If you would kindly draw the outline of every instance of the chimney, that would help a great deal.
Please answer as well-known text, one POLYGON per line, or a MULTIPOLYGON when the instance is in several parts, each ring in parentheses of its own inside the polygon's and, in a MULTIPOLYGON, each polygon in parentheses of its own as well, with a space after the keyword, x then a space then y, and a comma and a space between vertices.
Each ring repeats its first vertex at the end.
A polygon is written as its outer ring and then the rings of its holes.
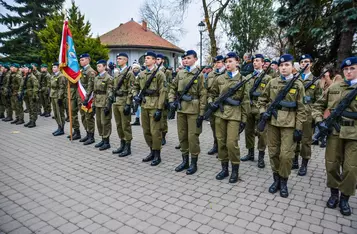
POLYGON ((142 27, 146 32, 147 30, 147 23, 144 19, 142 22, 142 27))

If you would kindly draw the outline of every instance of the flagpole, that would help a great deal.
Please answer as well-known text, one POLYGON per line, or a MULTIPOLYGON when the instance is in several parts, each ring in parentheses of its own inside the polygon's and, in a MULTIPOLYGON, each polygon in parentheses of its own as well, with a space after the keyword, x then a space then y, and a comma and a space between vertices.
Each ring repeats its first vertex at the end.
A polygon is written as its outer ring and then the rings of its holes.
POLYGON ((70 140, 72 143, 72 127, 73 129, 72 123, 73 125, 72 120, 72 113, 71 98, 70 86, 70 82, 68 80, 67 84, 67 88, 68 104, 69 119, 70 121, 70 140))

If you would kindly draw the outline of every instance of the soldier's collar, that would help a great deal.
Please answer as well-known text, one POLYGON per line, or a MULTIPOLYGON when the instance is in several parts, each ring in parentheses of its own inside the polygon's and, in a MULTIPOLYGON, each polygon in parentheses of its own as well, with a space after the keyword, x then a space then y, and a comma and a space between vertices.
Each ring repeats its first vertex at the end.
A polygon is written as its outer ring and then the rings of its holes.
POLYGON ((282 80, 285 80, 283 81, 287 80, 291 80, 294 76, 295 75, 291 74, 290 75, 285 77, 282 75, 280 76, 282 80))
POLYGON ((83 69, 85 70, 91 65, 88 64, 84 66, 83 69))
POLYGON ((146 66, 146 71, 149 72, 153 71, 156 67, 156 65, 153 65, 151 69, 150 68, 146 66))
POLYGON ((61 72, 57 71, 59 72, 57 72, 53 74, 57 76, 57 75, 61 72))
POLYGON ((233 72, 227 71, 227 74, 231 80, 233 78, 240 72, 237 70, 233 72))
POLYGON ((119 67, 120 72, 124 71, 127 67, 127 66, 126 64, 123 68, 119 67))
POLYGON ((104 71, 98 75, 100 75, 100 77, 104 77, 104 76, 106 73, 106 71, 104 71))
POLYGON ((218 69, 216 69, 216 73, 223 73, 225 71, 225 67, 223 66, 222 68, 218 69))

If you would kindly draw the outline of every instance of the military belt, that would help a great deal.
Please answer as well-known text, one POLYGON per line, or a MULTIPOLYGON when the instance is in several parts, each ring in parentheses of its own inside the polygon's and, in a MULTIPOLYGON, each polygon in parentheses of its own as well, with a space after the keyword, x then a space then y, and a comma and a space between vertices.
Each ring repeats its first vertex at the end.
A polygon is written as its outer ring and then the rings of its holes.
POLYGON ((193 100, 198 99, 198 97, 199 96, 186 94, 182 96, 182 101, 184 101, 189 102, 193 100))
POLYGON ((94 94, 97 94, 104 95, 108 92, 104 91, 96 90, 98 91, 94 91, 94 94))
POLYGON ((343 126, 354 126, 355 125, 355 121, 351 120, 341 120, 340 125, 343 126))
POLYGON ((241 100, 229 98, 228 98, 224 101, 224 105, 235 106, 239 106, 241 104, 241 100))
POLYGON ((281 110, 294 110, 298 107, 297 106, 296 102, 282 101, 281 101, 278 106, 278 109, 281 110))

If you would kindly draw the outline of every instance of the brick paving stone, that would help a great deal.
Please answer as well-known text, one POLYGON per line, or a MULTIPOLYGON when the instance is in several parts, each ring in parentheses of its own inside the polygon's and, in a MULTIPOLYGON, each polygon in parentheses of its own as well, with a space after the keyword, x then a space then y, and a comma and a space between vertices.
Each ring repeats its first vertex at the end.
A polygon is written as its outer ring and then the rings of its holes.
MULTIPOLYGON (((155 169, 140 161, 148 150, 144 140, 141 127, 133 127, 132 156, 123 159, 113 156, 110 151, 101 153, 93 147, 84 147, 76 142, 71 143, 64 137, 54 137, 50 134, 56 126, 55 120, 39 117, 37 129, 29 129, 0 122, 0 233, 26 233, 30 232, 43 233, 141 233, 155 234, 176 233, 209 233, 213 234, 232 233, 301 233, 354 233, 357 228, 357 197, 351 197, 350 204, 354 213, 349 217, 343 217, 337 209, 329 209, 325 207, 330 192, 326 185, 326 172, 324 166, 324 149, 314 147, 308 170, 308 176, 298 177, 294 171, 288 181, 290 196, 282 199, 278 194, 271 194, 267 191, 272 179, 271 169, 267 158, 267 168, 258 169, 255 162, 242 163, 240 169, 241 181, 235 185, 213 179, 220 166, 214 157, 207 157, 204 152, 200 158, 198 172, 193 176, 187 176, 183 173, 177 173, 172 170, 180 161, 180 152, 172 148, 178 142, 176 120, 169 121, 168 143, 162 148, 163 162, 155 169)), ((206 124, 200 137, 202 152, 208 151, 212 144, 212 136, 210 128, 206 124)), ((111 139, 115 148, 119 141, 117 134, 112 134, 111 139)), ((244 147, 245 141, 243 136, 239 143, 244 147)), ((241 146, 241 154, 245 154, 247 150, 241 146)), ((29 115, 25 114, 26 122, 29 115)))

